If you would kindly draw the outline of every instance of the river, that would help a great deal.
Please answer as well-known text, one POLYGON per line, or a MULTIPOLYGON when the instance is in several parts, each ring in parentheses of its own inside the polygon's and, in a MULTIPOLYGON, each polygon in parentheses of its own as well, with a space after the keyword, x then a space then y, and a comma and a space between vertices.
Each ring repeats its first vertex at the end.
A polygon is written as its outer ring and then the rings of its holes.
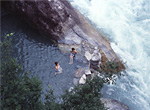
POLYGON ((139 1, 133 0, 70 0, 72 5, 88 18, 95 27, 109 38, 111 42, 111 45, 113 49, 120 58, 122 60, 127 63, 126 64, 126 74, 116 81, 116 84, 110 85, 105 85, 102 91, 104 97, 106 98, 110 98, 118 100, 128 105, 131 110, 150 110, 150 1, 148 0, 137 0, 139 1))

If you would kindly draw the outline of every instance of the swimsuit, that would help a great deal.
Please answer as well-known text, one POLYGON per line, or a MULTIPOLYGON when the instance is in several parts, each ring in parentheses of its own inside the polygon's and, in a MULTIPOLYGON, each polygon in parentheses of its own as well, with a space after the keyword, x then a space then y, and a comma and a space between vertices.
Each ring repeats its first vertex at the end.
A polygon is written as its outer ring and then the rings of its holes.
POLYGON ((75 52, 71 52, 71 54, 74 58, 76 54, 75 52))
POLYGON ((57 71, 55 67, 55 71, 58 72, 62 71, 62 68, 59 66, 58 65, 58 69, 57 71))

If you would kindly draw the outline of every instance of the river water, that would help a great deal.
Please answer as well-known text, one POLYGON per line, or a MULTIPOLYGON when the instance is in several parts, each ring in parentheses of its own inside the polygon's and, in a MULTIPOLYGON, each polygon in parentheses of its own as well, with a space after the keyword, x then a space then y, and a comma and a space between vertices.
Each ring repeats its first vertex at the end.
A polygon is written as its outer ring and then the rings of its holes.
POLYGON ((118 100, 128 105, 131 110, 150 110, 150 0, 70 0, 72 5, 76 8, 89 19, 96 28, 103 33, 110 39, 112 48, 113 48, 117 55, 125 62, 126 62, 126 75, 117 80, 115 85, 105 85, 105 86, 102 91, 104 97, 118 100))
MULTIPOLYGON (((48 89, 49 91, 48 83, 54 91, 54 95, 57 97, 61 96, 65 91, 67 89, 68 89, 73 86, 73 83, 74 73, 78 68, 87 67, 89 63, 85 62, 84 63, 79 60, 75 60, 73 64, 72 65, 68 64, 70 59, 69 60, 70 52, 71 48, 66 54, 62 54, 56 44, 55 44, 50 40, 39 34, 24 23, 21 19, 16 17, 17 16, 13 16, 6 14, 2 9, 1 26, 1 35, 4 36, 9 33, 14 33, 13 38, 12 36, 13 51, 13 55, 17 60, 22 67, 23 67, 23 71, 29 73, 30 76, 38 76, 40 81, 41 79, 43 86, 42 86, 44 94, 48 89), (55 76, 54 74, 55 72, 55 66, 54 62, 58 61, 60 65, 63 69, 63 73, 55 76)), ((75 56, 78 57, 78 56, 79 55, 75 56)))
MULTIPOLYGON (((117 80, 115 85, 105 85, 102 91, 104 97, 118 100, 128 105, 131 110, 150 110, 150 47, 150 0, 137 0, 139 1, 131 0, 70 0, 73 5, 74 6, 91 21, 96 28, 103 33, 110 39, 112 47, 116 53, 126 64, 126 75, 117 80)), ((13 41, 14 55, 18 61, 22 64, 24 71, 28 72, 34 76, 38 76, 43 83, 43 90, 47 90, 49 83, 57 97, 64 93, 65 89, 67 89, 73 85, 72 80, 74 76, 73 71, 77 69, 77 65, 80 66, 86 65, 79 62, 75 62, 74 65, 69 65, 69 54, 62 54, 56 45, 50 41, 44 38, 35 31, 31 29, 19 19, 15 18, 14 16, 6 15, 4 14, 1 19, 1 32, 3 37, 7 33, 13 32, 14 36, 13 41), (59 61, 63 69, 63 73, 54 77, 54 61, 59 61)))

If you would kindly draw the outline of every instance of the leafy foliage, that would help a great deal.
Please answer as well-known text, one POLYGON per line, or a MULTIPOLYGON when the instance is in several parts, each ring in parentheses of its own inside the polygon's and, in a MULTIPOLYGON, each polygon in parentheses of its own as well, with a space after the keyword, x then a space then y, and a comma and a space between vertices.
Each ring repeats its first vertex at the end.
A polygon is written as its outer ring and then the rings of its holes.
POLYGON ((123 63, 121 62, 112 61, 108 61, 100 65, 100 67, 98 71, 101 73, 105 73, 106 75, 110 77, 114 74, 116 74, 122 71, 123 69, 124 71, 124 69, 121 64, 123 63))
POLYGON ((18 65, 16 60, 11 56, 11 40, 10 36, 14 35, 13 34, 13 33, 6 35, 4 40, 1 44, 2 55, 1 58, 2 59, 1 66, 2 70, 1 68, 1 108, 4 110, 40 110, 42 107, 42 102, 40 101, 41 91, 41 82, 36 77, 30 78, 29 77, 25 72, 24 75, 21 66, 18 65))
POLYGON ((56 99, 53 93, 53 91, 51 88, 48 92, 47 90, 47 94, 45 96, 45 110, 61 110, 62 109, 60 105, 60 104, 55 102, 56 99))
POLYGON ((84 85, 80 85, 76 86, 75 87, 71 92, 67 91, 66 92, 62 97, 63 100, 62 107, 64 110, 105 110, 104 106, 101 102, 100 100, 101 96, 101 95, 100 91, 103 86, 103 81, 101 80, 97 77, 96 77, 92 80, 87 80, 87 81, 84 85))

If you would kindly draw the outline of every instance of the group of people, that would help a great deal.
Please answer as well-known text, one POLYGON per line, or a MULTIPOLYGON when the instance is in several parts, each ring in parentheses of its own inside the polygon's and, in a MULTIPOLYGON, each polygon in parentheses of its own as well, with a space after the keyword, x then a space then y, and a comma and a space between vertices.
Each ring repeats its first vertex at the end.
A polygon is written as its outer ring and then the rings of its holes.
MULTIPOLYGON (((77 54, 77 50, 76 52, 75 48, 71 48, 73 49, 70 51, 70 60, 69 64, 73 64, 73 60, 76 54, 77 54)), ((60 66, 58 62, 55 62, 55 70, 56 68, 55 77, 57 73, 58 74, 62 73, 62 69, 63 70, 60 66)))

